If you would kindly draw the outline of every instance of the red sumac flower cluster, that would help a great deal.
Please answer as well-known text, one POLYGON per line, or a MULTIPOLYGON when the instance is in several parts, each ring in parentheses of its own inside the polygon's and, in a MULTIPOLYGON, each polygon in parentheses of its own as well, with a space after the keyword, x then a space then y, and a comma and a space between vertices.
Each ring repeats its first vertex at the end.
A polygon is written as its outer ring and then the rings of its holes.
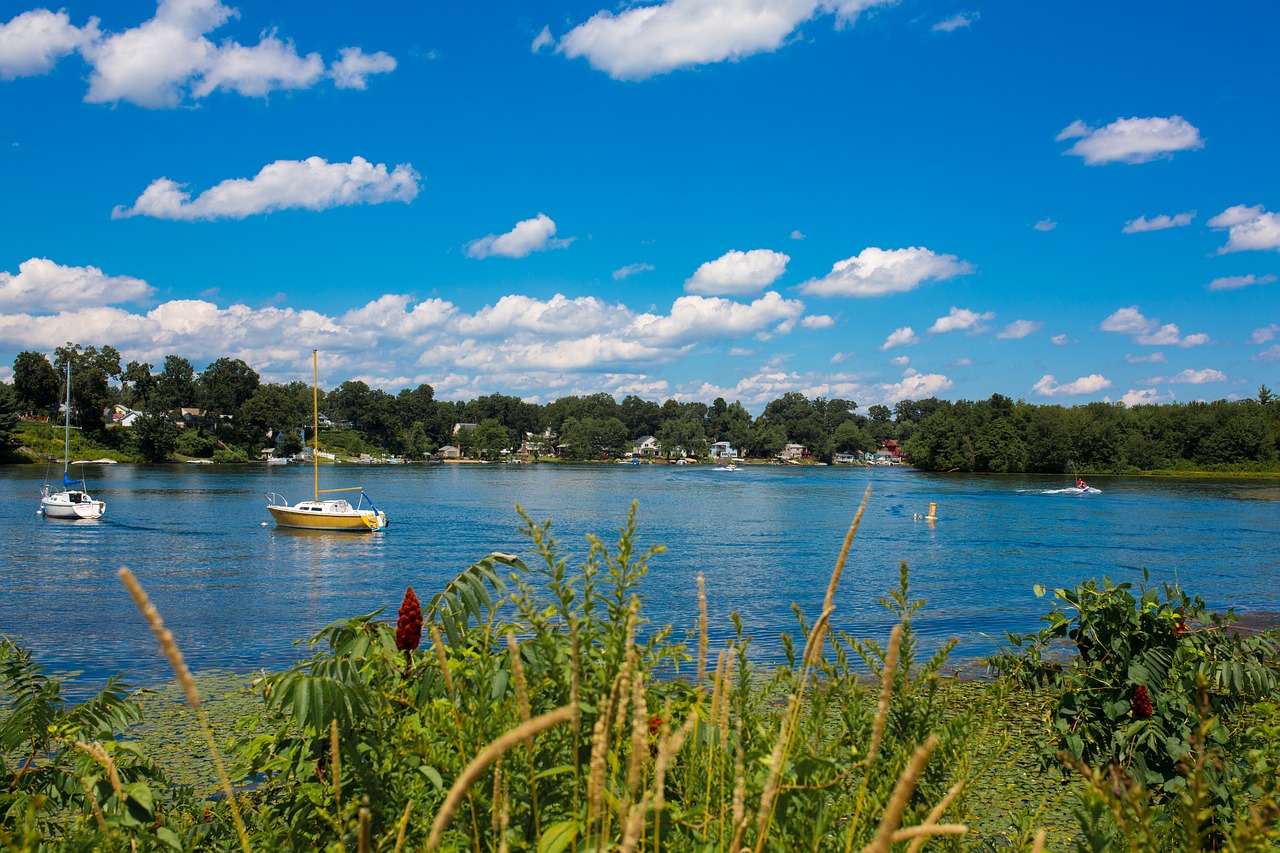
POLYGON ((417 649, 421 638, 423 619, 419 601, 411 586, 408 586, 403 601, 398 612, 398 618, 395 637, 397 649, 407 651, 417 649))
POLYGON ((1154 710, 1151 701, 1147 687, 1143 685, 1138 685, 1135 689, 1133 698, 1131 703, 1131 707, 1134 717, 1138 719, 1146 719, 1152 716, 1154 710))

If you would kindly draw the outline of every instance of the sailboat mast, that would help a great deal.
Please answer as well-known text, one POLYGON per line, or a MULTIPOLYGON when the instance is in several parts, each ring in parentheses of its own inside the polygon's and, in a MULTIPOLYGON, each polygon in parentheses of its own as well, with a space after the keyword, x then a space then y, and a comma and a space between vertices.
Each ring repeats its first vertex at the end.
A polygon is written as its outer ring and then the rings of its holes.
POLYGON ((67 383, 67 390, 64 423, 65 421, 64 436, 64 482, 69 469, 69 450, 71 399, 71 388, 70 384, 71 366, 71 358, 69 353, 67 363, 66 377, 67 383))
POLYGON ((313 461, 315 501, 319 501, 318 476, 318 375, 317 356, 318 350, 313 349, 313 461))

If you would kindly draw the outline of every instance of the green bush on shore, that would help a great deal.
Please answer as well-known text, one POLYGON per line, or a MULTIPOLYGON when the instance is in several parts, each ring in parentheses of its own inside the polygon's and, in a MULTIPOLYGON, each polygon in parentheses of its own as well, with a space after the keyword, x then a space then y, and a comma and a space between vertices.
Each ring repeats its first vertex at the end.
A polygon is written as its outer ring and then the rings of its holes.
POLYGON ((901 623, 889 638, 862 641, 841 630, 832 605, 845 558, 837 565, 820 614, 797 612, 795 636, 783 636, 784 664, 769 672, 752 664, 751 639, 735 616, 733 639, 719 649, 709 644, 705 597, 690 590, 690 632, 647 623, 640 586, 659 548, 640 548, 633 509, 613 544, 589 536, 587 556, 573 568, 546 523, 523 517, 534 560, 496 553, 476 563, 423 604, 409 589, 394 625, 372 613, 335 622, 307 641, 308 660, 255 684, 261 703, 238 722, 234 740, 215 737, 197 689, 152 609, 149 618, 176 666, 209 764, 234 792, 213 801, 173 782, 129 733, 140 717, 138 698, 117 682, 85 703, 71 706, 21 647, 0 643, 0 843, 9 849, 167 849, 726 850, 1083 849, 1272 849, 1277 791, 1274 773, 1243 774, 1227 799, 1216 798, 1224 767, 1266 768, 1280 758, 1273 657, 1253 656, 1248 690, 1218 705, 1197 704, 1194 656, 1180 652, 1209 645, 1233 684, 1232 661, 1259 650, 1207 632, 1193 599, 1124 598, 1128 590, 1103 584, 1051 615, 1049 629, 1096 644, 1078 660, 1052 661, 1038 636, 1002 659, 1005 677, 961 686, 943 672, 952 643, 921 660, 912 622, 922 603, 911 598, 905 564, 898 589, 882 601, 901 623), (1163 661, 1167 643, 1174 643, 1166 681, 1148 678, 1158 712, 1141 719, 1096 683, 1115 661, 1093 648, 1125 648, 1130 665, 1163 661), (1187 745, 1160 767, 1162 786, 1122 755, 1124 745, 1145 736, 1135 725, 1173 712, 1187 745), (1102 708, 1089 718, 1099 749, 1074 751, 1070 769, 1037 768, 1035 740, 1056 741, 1066 709, 1102 708), (1197 629, 1179 635, 1169 614, 1179 605, 1197 629))

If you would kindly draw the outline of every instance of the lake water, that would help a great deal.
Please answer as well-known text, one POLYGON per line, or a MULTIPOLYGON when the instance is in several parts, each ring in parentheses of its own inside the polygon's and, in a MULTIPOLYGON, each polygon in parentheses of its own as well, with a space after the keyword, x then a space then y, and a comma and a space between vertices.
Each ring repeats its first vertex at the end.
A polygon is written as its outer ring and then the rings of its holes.
POLYGON ((683 630, 696 628, 698 571, 705 574, 713 640, 731 636, 730 612, 739 612, 760 659, 777 659, 780 631, 796 634, 792 601, 816 616, 846 529, 868 484, 872 496, 836 598, 835 627, 856 636, 884 639, 893 621, 876 601, 896 587, 900 560, 910 564, 913 596, 929 600, 917 623, 928 644, 958 636, 961 656, 981 656, 1005 630, 1032 631, 1049 605, 1033 596, 1032 585, 1066 586, 1094 576, 1139 581, 1146 566, 1153 582, 1178 582, 1214 607, 1280 612, 1280 480, 1096 478, 1100 494, 1051 494, 1069 485, 1068 478, 923 474, 909 469, 753 466, 726 473, 709 467, 528 465, 338 466, 321 470, 324 487, 362 485, 392 520, 388 532, 370 535, 291 532, 270 526, 264 496, 274 490, 294 502, 311 494, 313 472, 304 466, 88 466, 90 491, 107 502, 106 518, 93 522, 48 521, 36 513, 44 466, 0 466, 0 633, 24 641, 53 669, 80 670, 91 684, 120 671, 135 685, 165 681, 171 674, 115 572, 127 565, 147 588, 194 670, 217 668, 245 671, 285 666, 297 656, 292 643, 335 619, 383 608, 392 619, 407 584, 425 601, 471 563, 493 550, 531 556, 513 507, 553 521, 553 532, 575 566, 588 552, 584 534, 597 533, 612 543, 632 500, 638 500, 642 544, 665 544, 645 583, 650 620, 683 630), (938 503, 936 525, 913 519, 938 503))

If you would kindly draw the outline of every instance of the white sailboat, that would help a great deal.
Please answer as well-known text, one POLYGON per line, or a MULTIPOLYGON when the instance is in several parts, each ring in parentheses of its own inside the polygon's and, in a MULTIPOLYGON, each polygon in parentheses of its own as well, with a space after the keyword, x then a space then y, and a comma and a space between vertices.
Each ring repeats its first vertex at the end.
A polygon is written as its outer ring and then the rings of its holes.
POLYGON ((361 487, 320 490, 318 486, 319 451, 318 446, 318 382, 317 351, 313 349, 313 439, 314 495, 312 500, 305 500, 291 506, 283 496, 273 493, 268 495, 267 507, 278 527, 323 531, 370 532, 382 530, 388 525, 386 514, 375 507, 361 487), (342 491, 360 491, 360 500, 355 508, 345 499, 321 499, 319 495, 342 491), (369 508, 363 506, 368 500, 369 508))
POLYGON ((70 437, 71 395, 70 381, 71 371, 71 359, 68 355, 66 376, 67 388, 65 419, 63 487, 61 491, 53 491, 53 487, 47 483, 43 488, 40 511, 46 518, 71 519, 100 519, 105 511, 105 502, 93 499, 87 491, 82 476, 78 481, 69 477, 69 441, 70 437))

